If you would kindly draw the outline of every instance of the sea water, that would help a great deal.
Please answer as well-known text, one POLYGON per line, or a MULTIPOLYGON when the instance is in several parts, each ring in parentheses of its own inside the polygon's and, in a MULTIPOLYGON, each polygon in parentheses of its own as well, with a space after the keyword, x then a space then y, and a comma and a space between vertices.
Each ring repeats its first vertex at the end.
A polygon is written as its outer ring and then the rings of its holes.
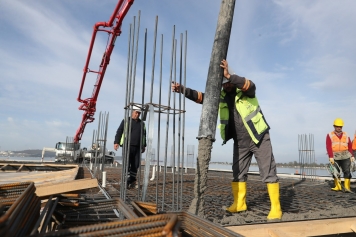
MULTIPOLYGON (((330 175, 326 168, 307 168, 301 169, 300 167, 296 166, 294 167, 277 167, 277 173, 280 174, 300 174, 304 173, 306 175, 327 176, 331 176, 330 175)), ((0 161, 12 161, 33 162, 41 162, 41 157, 0 157, 0 161)), ((228 164, 218 164, 214 163, 209 165, 209 169, 219 170, 232 171, 232 166, 228 164)), ((256 165, 252 165, 248 168, 250 172, 258 172, 259 170, 258 166, 256 165)), ((44 157, 44 162, 54 162, 55 158, 53 157, 44 157)), ((121 164, 121 157, 115 157, 115 161, 117 161, 121 164)), ((158 163, 156 162, 151 162, 151 165, 155 165, 158 163)), ((196 168, 191 165, 188 165, 188 168, 196 168)), ((160 162, 160 165, 163 165, 163 162, 160 162)))

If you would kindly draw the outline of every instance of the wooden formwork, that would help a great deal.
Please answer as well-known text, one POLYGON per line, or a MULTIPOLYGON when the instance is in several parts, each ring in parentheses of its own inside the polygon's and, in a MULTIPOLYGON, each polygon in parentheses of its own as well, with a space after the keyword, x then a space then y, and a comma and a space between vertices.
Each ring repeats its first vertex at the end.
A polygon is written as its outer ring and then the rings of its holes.
POLYGON ((0 171, 0 182, 1 184, 21 182, 33 182, 36 187, 36 195, 40 197, 45 197, 50 195, 66 193, 68 192, 97 187, 98 183, 97 179, 84 179, 76 180, 79 168, 79 165, 72 164, 68 165, 54 164, 32 164, 10 163, 1 164, 0 171))
POLYGON ((351 218, 342 218, 334 219, 318 220, 314 220, 291 222, 279 223, 257 224, 252 225, 232 226, 226 227, 226 228, 239 234, 246 237, 298 237, 334 235, 337 236, 342 236, 342 234, 354 234, 356 237, 356 218, 355 217, 351 218))

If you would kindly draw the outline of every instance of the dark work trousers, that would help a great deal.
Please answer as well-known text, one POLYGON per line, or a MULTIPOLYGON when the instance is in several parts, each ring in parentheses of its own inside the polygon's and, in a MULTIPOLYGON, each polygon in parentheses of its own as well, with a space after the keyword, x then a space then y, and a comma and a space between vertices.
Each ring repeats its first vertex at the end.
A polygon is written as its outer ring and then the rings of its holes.
POLYGON ((259 168, 260 176, 263 182, 268 183, 275 183, 279 180, 277 176, 276 166, 272 150, 272 147, 268 131, 263 137, 259 144, 255 144, 251 138, 247 133, 238 139, 234 139, 233 164, 232 168, 233 170, 233 182, 246 182, 248 177, 247 175, 251 162, 253 154, 256 159, 259 168))
POLYGON ((127 181, 128 184, 130 184, 136 181, 137 171, 139 166, 140 158, 140 147, 138 146, 130 146, 129 156, 128 169, 128 173, 129 177, 127 181))
POLYGON ((346 159, 340 160, 335 160, 335 161, 340 167, 342 169, 343 175, 344 178, 351 179, 352 176, 350 172, 350 168, 351 162, 350 158, 346 159))

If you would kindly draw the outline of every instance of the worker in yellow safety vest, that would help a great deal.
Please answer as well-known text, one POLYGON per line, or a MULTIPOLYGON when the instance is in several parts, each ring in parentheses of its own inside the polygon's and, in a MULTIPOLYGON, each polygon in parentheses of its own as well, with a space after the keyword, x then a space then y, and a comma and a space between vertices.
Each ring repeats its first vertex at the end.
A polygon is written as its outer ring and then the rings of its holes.
MULTIPOLYGON (((233 213, 245 211, 247 210, 246 202, 248 170, 251 163, 252 156, 254 155, 259 167, 261 180, 266 184, 271 203, 271 208, 266 220, 282 219, 282 212, 279 197, 279 179, 277 175, 275 159, 273 154, 270 136, 269 132, 270 128, 263 114, 256 96, 255 97, 256 86, 251 80, 234 74, 228 67, 228 62, 222 59, 220 67, 224 69, 224 78, 222 82, 222 89, 220 95, 219 111, 220 121, 220 134, 224 144, 231 139, 234 141, 233 152, 233 162, 232 169, 233 171, 232 192, 234 200, 232 205, 225 210, 233 213)), ((185 97, 197 103, 202 104, 204 100, 204 93, 189 88, 185 88, 178 83, 172 83, 172 90, 175 92, 185 93, 185 97)))
MULTIPOLYGON (((340 118, 334 119, 334 131, 327 134, 326 139, 326 147, 330 163, 333 164, 336 162, 341 169, 344 175, 344 186, 347 191, 351 191, 350 186, 350 181, 351 177, 350 168, 351 163, 355 160, 353 153, 351 141, 347 133, 342 131, 344 124, 343 120, 340 118)), ((331 189, 334 191, 342 191, 342 188, 336 177, 334 177, 334 181, 335 187, 331 189)))
POLYGON ((146 148, 146 130, 144 122, 140 118, 141 110, 138 106, 134 105, 132 111, 131 118, 128 118, 128 122, 123 119, 116 133, 114 143, 114 148, 116 151, 119 147, 123 147, 123 151, 126 148, 123 145, 125 136, 125 132, 130 135, 130 141, 128 141, 129 146, 127 147, 128 151, 123 152, 123 156, 127 152, 129 153, 128 170, 129 177, 127 179, 127 187, 131 188, 135 186, 137 178, 136 179, 138 169, 140 165, 140 153, 144 153, 146 148), (130 133, 128 127, 131 123, 131 131, 130 133))

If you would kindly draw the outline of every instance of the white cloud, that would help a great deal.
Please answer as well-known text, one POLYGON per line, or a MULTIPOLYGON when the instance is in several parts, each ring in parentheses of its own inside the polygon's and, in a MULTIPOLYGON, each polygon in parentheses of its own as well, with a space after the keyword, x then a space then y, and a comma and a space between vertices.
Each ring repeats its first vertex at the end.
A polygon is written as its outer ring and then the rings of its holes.
POLYGON ((68 127, 69 125, 69 123, 68 122, 64 122, 56 120, 52 121, 45 121, 46 125, 50 127, 59 127, 57 128, 68 127))

